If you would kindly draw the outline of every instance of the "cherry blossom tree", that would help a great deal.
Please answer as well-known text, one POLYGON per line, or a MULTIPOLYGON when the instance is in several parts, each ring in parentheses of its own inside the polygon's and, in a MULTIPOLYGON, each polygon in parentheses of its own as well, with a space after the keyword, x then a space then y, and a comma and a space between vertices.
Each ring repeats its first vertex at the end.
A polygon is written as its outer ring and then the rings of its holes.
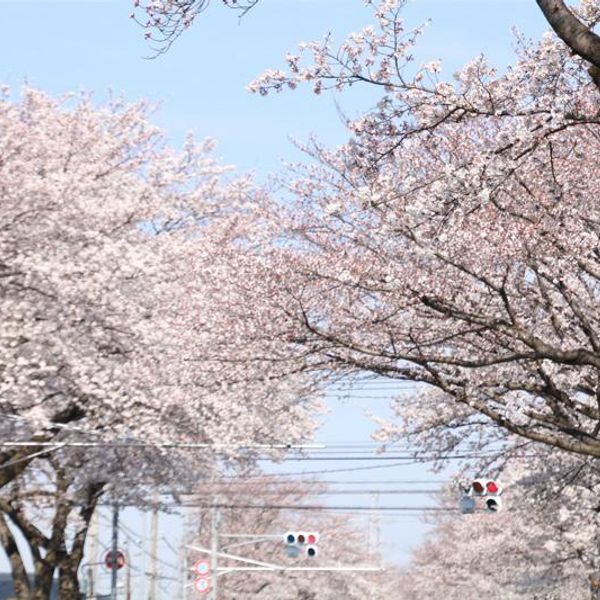
MULTIPOLYGON (((552 452, 539 447, 537 456, 512 460, 498 479, 505 485, 503 509, 496 513, 485 512, 480 504, 476 514, 438 513, 431 519, 433 527, 425 543, 415 551, 401 586, 406 598, 425 598, 441 593, 448 598, 532 598, 543 599, 598 598, 598 588, 598 471, 593 460, 563 453, 552 452)), ((446 491, 439 501, 442 506, 458 506, 458 486, 446 491)))
MULTIPOLYGON (((597 0, 583 0, 581 13, 572 9, 562 0, 535 0, 546 19, 556 33, 569 47, 572 51, 589 63, 588 71, 595 84, 600 86, 600 38, 593 30, 598 21, 598 11, 597 0)), ((145 30, 145 37, 153 43, 155 51, 159 54, 166 52, 179 37, 184 32, 191 26, 196 18, 208 8, 211 0, 133 0, 134 11, 130 16, 138 22, 145 30)), ((260 0, 222 0, 222 5, 239 10, 242 16, 258 4, 260 0)), ((379 4, 384 10, 386 6, 395 7, 405 4, 405 0, 364 0, 364 4, 379 4)))
MULTIPOLYGON (((134 12, 129 16, 145 29, 145 38, 150 41, 157 55, 166 52, 185 30, 189 28, 197 17, 208 8, 211 0, 133 0, 134 12)), ((260 1, 258 0, 221 0, 222 4, 229 8, 237 9, 242 17, 260 1)))
MULTIPOLYGON (((80 595, 77 575, 83 556, 88 526, 99 499, 103 493, 107 483, 101 476, 82 478, 72 464, 52 455, 45 462, 44 468, 40 468, 30 475, 27 471, 4 488, 0 500, 0 542, 9 560, 17 598, 42 600, 49 597, 55 572, 58 568, 58 587, 61 598, 76 598, 80 595), (26 560, 29 553, 34 569, 33 585, 27 575, 26 560), (82 487, 77 487, 74 479, 79 479, 82 487)), ((86 466, 91 466, 88 460, 86 466)))
MULTIPOLYGON (((376 109, 348 124, 353 138, 340 149, 328 150, 315 143, 305 148, 316 160, 287 174, 283 183, 291 193, 279 203, 265 197, 248 218, 254 223, 254 243, 231 245, 230 265, 220 267, 234 285, 209 292, 223 314, 235 315, 240 335, 236 360, 252 362, 258 358, 244 350, 245 343, 263 341, 262 360, 296 371, 334 372, 343 376, 364 372, 421 385, 411 404, 456 408, 443 412, 459 428, 486 430, 495 440, 505 432, 581 454, 600 457, 598 302, 598 216, 597 212, 598 90, 588 74, 588 63, 550 33, 536 44, 521 39, 516 64, 500 75, 480 56, 449 81, 441 81, 439 62, 416 67, 412 56, 420 31, 405 30, 395 2, 387 1, 375 7, 376 25, 353 35, 336 50, 330 40, 302 46, 300 54, 287 56, 289 72, 269 71, 249 87, 262 94, 310 81, 316 91, 364 83, 382 91, 376 109), (313 56, 306 66, 301 56, 313 56)), ((596 17, 595 4, 587 2, 576 13, 591 26, 596 17)), ((229 340, 221 340, 215 351, 223 356, 229 340)))
POLYGON ((95 107, 90 97, 54 99, 37 90, 26 88, 15 102, 6 89, 0 101, 0 303, 2 310, 0 357, 0 439, 3 445, 0 460, 0 542, 11 561, 20 600, 45 597, 47 584, 58 567, 64 600, 78 597, 76 576, 89 521, 100 494, 110 493, 114 501, 143 502, 151 485, 173 490, 217 469, 230 470, 252 462, 258 455, 281 456, 281 451, 267 449, 310 438, 314 429, 315 392, 319 381, 303 374, 283 379, 275 366, 269 368, 196 362, 196 351, 229 334, 229 322, 215 323, 198 274, 216 288, 219 284, 214 252, 257 193, 248 177, 229 178, 211 155, 212 144, 189 141, 180 153, 168 148, 160 131, 148 121, 148 106, 114 101, 106 107, 95 107), (197 450, 161 449, 157 443, 206 443, 200 458, 197 450), (24 557, 30 555, 37 569, 33 588, 24 576, 24 557), (35 511, 43 495, 50 499, 42 520, 35 511), (181 312, 185 299, 194 296, 196 312, 181 312), (14 530, 21 532, 25 546, 15 545, 14 530))

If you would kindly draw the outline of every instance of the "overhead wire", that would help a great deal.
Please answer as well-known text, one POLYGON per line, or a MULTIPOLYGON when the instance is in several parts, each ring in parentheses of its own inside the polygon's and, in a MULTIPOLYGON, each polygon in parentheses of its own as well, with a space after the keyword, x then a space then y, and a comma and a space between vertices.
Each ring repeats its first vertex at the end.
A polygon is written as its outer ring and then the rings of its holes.
POLYGON ((457 507, 421 506, 382 506, 378 507, 358 505, 320 505, 298 504, 266 504, 262 505, 245 503, 238 503, 234 504, 224 503, 194 503, 185 502, 183 503, 162 505, 166 507, 197 508, 210 509, 214 508, 225 509, 266 510, 280 510, 329 511, 343 510, 362 511, 397 511, 450 512, 457 512, 461 509, 457 507))
MULTIPOLYGON (((423 462, 429 459, 433 461, 440 460, 482 458, 492 458, 498 455, 499 451, 490 452, 477 451, 447 454, 407 452, 403 454, 387 454, 383 452, 373 455, 363 452, 363 456, 349 456, 346 450, 342 454, 340 450, 327 450, 327 445, 262 444, 250 445, 193 443, 176 441, 170 442, 117 442, 110 440, 98 442, 78 442, 68 441, 50 442, 18 441, 0 441, 0 447, 43 447, 57 447, 62 448, 66 447, 89 448, 106 447, 124 449, 149 448, 150 447, 166 449, 174 448, 212 450, 217 454, 228 450, 281 450, 297 450, 304 451, 310 454, 286 456, 285 461, 319 460, 323 461, 338 460, 418 460, 423 462)), ((272 460, 271 457, 259 458, 259 460, 272 460)), ((539 453, 530 454, 526 456, 539 456, 539 453)))
MULTIPOLYGON (((443 485, 453 482, 449 479, 443 480, 435 480, 421 479, 417 480, 411 479, 390 479, 358 480, 327 480, 312 478, 304 480, 297 480, 289 481, 267 475, 260 475, 264 480, 261 482, 265 485, 285 486, 291 483, 309 485, 313 484, 322 485, 438 485, 443 485)), ((248 486, 249 484, 243 477, 238 481, 234 480, 226 481, 211 481, 210 483, 216 487, 233 488, 237 486, 248 486)))
MULTIPOLYGON (((439 493, 440 490, 433 489, 413 490, 388 490, 370 489, 368 490, 312 490, 306 494, 312 496, 365 495, 425 495, 439 493)), ((293 488, 289 490, 278 490, 274 491, 262 490, 258 491, 248 490, 218 490, 213 493, 209 492, 197 492, 181 493, 180 496, 193 496, 198 498, 207 497, 213 497, 215 494, 222 493, 230 495, 246 495, 253 494, 260 497, 267 496, 276 496, 283 495, 287 493, 291 495, 299 491, 293 488)))
MULTIPOLYGON (((293 477, 311 475, 317 475, 337 473, 343 473, 371 471, 373 470, 393 468, 421 465, 426 461, 420 460, 416 460, 411 462, 406 461, 357 467, 353 467, 333 469, 308 470, 293 472, 284 472, 282 473, 274 472, 268 475, 275 477, 293 477)), ((245 480, 264 479, 265 474, 253 476, 245 476, 245 480)), ((238 479, 240 475, 224 475, 223 478, 228 479, 238 479)))
MULTIPOLYGON (((137 533, 128 527, 121 521, 119 523, 119 531, 123 531, 128 541, 130 542, 145 554, 151 558, 155 558, 157 562, 172 569, 176 569, 180 568, 179 566, 168 562, 158 557, 159 556, 154 557, 152 553, 144 548, 144 545, 139 540, 144 538, 144 536, 138 536, 137 533)), ((106 527, 112 527, 112 523, 113 522, 101 515, 100 518, 106 527)), ((101 506, 109 506, 109 504, 101 504, 101 506)))

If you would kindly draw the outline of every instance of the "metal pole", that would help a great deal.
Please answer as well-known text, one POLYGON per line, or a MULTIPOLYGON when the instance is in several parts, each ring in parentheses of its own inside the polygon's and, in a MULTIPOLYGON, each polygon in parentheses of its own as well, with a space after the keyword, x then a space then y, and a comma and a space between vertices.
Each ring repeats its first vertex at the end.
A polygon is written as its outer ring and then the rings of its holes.
MULTIPOLYGON (((372 552, 373 542, 373 513, 370 511, 367 516, 367 556, 371 556, 372 552)), ((374 494, 371 494, 371 505, 374 506, 374 494)))
POLYGON ((375 547, 378 558, 377 562, 381 566, 382 556, 383 556, 381 546, 381 520, 380 501, 380 497, 379 493, 375 493, 375 512, 374 516, 375 522, 375 547))
POLYGON ((124 551, 125 549, 126 563, 127 572, 126 583, 126 600, 131 600, 131 556, 129 550, 129 544, 127 539, 125 546, 124 551))
POLYGON ((88 579, 89 583, 87 599, 89 600, 94 600, 96 593, 96 574, 98 558, 98 512, 99 508, 96 508, 91 518, 90 529, 90 553, 91 559, 88 565, 88 579))
POLYGON ((215 499, 212 510, 211 546, 211 600, 218 600, 218 580, 217 575, 218 563, 219 541, 220 513, 219 507, 217 505, 217 500, 215 499))
POLYGON ((111 600, 117 600, 117 571, 118 573, 117 564, 118 542, 118 530, 119 508, 118 503, 115 502, 113 506, 112 531, 112 537, 111 560, 112 565, 111 574, 111 600))
POLYGON ((181 600, 187 600, 187 594, 188 572, 188 568, 187 549, 183 545, 182 552, 182 587, 181 600))
POLYGON ((151 524, 151 547, 150 551, 151 563, 151 579, 150 600, 157 600, 157 581, 158 577, 157 568, 157 552, 158 530, 158 495, 155 495, 151 524))

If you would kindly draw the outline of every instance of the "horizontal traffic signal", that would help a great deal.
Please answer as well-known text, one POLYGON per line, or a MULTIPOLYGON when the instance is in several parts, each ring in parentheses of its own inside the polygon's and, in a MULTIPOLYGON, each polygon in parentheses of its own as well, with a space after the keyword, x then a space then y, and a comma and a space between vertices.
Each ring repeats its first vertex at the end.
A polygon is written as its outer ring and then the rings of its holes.
POLYGON ((295 558, 299 556, 302 551, 305 556, 309 558, 317 557, 318 551, 316 545, 319 539, 319 534, 316 532, 305 532, 289 531, 284 536, 284 541, 286 545, 286 550, 289 557, 295 558))

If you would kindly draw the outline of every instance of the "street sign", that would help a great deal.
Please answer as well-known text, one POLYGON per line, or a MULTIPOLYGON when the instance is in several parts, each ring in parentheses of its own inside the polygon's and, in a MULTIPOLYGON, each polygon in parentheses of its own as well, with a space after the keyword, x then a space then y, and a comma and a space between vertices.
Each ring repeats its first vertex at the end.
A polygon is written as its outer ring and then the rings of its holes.
POLYGON ((209 561, 205 560, 198 560, 194 565, 194 571, 199 575, 206 575, 209 573, 210 569, 210 565, 209 561))
MULTIPOLYGON (((116 569, 118 570, 125 566, 126 562, 125 555, 121 550, 117 550, 116 555, 116 569)), ((113 569, 113 555, 112 551, 108 551, 105 555, 104 560, 105 567, 109 570, 113 569)))
POLYGON ((203 594, 208 593, 211 588, 211 561, 204 559, 200 559, 194 563, 193 569, 197 576, 194 582, 194 589, 203 594))
POLYGON ((210 590, 210 584, 209 579, 202 577, 200 577, 195 580, 194 584, 195 590, 201 593, 208 593, 210 590))

